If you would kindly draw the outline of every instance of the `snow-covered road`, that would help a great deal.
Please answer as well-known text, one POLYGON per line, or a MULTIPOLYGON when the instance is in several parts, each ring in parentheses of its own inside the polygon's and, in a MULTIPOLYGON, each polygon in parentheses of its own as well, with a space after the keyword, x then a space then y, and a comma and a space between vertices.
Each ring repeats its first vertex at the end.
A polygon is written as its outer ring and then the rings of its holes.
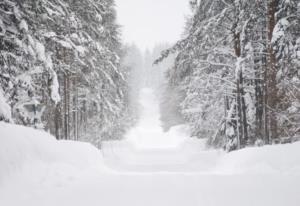
POLYGON ((261 149, 254 148, 228 154, 221 151, 211 150, 205 150, 204 141, 194 140, 188 137, 188 128, 181 126, 175 127, 165 134, 160 125, 158 104, 153 93, 150 89, 144 89, 141 94, 141 102, 142 108, 140 122, 127 134, 127 138, 123 141, 105 143, 101 152, 89 146, 81 143, 61 142, 46 138, 41 140, 32 136, 44 136, 42 134, 26 128, 15 129, 16 126, 0 125, 0 129, 4 132, 4 140, 0 146, 0 163, 8 168, 0 169, 0 206, 127 206, 285 206, 298 206, 300 201, 299 189, 300 185, 300 174, 299 143, 287 146, 266 147, 261 149), (15 139, 8 136, 13 129, 16 133, 12 137, 22 135, 29 139, 17 147, 16 142, 25 141, 24 138, 15 139), (11 160, 1 159, 4 154, 11 160), (20 162, 24 162, 22 168, 20 162))
POLYGON ((237 175, 231 176, 191 174, 179 173, 124 173, 122 174, 105 174, 84 176, 60 180, 51 179, 52 183, 35 185, 19 183, 18 187, 7 189, 1 195, 1 205, 10 206, 10 205, 23 206, 51 206, 55 205, 62 206, 122 206, 203 206, 286 206, 298 206, 300 200, 298 188, 299 188, 299 179, 288 177, 290 176, 263 175, 237 175))
POLYGON ((123 141, 112 141, 104 143, 102 151, 105 159, 106 165, 113 169, 118 171, 145 172, 189 172, 193 173, 198 172, 203 172, 211 167, 220 151, 204 151, 205 147, 205 141, 196 140, 189 137, 189 129, 184 125, 180 125, 172 128, 168 132, 164 132, 161 125, 160 116, 159 103, 152 89, 146 88, 141 91, 140 98, 141 111, 140 112, 140 120, 137 125, 130 130, 123 141), (197 164, 200 160, 201 164, 197 164))

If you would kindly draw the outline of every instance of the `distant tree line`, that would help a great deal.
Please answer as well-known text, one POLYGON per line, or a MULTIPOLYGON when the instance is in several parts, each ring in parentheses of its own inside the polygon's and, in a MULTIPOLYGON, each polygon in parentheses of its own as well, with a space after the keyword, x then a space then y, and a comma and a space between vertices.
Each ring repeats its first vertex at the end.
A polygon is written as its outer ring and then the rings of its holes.
POLYGON ((120 40, 120 30, 116 22, 116 14, 114 1, 108 0, 0 0, 0 7, 0 119, 28 126, 44 129, 52 133, 58 139, 79 139, 89 141, 100 147, 102 138, 120 138, 124 130, 128 113, 128 88, 127 83, 128 69, 119 65, 123 54, 122 46, 120 40))
POLYGON ((256 145, 291 142, 299 139, 300 134, 300 0, 190 0, 192 15, 187 20, 184 38, 176 43, 173 47, 162 52, 160 58, 154 63, 158 63, 171 54, 176 53, 176 59, 173 67, 168 71, 169 87, 176 91, 178 97, 176 101, 182 116, 192 127, 193 135, 202 138, 208 137, 210 145, 217 147, 223 147, 229 151, 242 148, 249 145, 256 145))

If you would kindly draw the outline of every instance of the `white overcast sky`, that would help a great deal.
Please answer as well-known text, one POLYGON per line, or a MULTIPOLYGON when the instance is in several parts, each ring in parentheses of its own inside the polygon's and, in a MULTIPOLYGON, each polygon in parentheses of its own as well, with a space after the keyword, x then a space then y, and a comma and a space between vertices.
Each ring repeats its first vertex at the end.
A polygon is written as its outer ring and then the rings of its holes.
POLYGON ((189 0, 116 0, 116 3, 118 15, 118 23, 122 25, 122 30, 123 40, 128 43, 134 43, 143 50, 147 49, 147 48, 151 49, 156 43, 160 43, 165 42, 172 43, 179 39, 183 31, 184 26, 185 18, 189 12, 189 0))

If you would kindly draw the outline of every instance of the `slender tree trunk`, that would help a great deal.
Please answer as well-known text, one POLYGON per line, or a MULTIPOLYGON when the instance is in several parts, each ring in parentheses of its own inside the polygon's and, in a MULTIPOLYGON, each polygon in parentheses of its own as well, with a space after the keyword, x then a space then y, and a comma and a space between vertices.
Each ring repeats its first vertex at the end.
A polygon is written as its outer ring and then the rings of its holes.
POLYGON ((238 71, 237 72, 236 81, 237 91, 237 100, 236 98, 237 106, 237 122, 238 142, 238 149, 245 145, 245 144, 248 139, 247 123, 246 108, 244 96, 243 79, 243 72, 241 68, 241 64, 240 60, 242 51, 241 46, 240 33, 235 33, 234 36, 234 46, 235 54, 237 58, 237 64, 236 66, 238 71))
POLYGON ((77 75, 75 75, 73 82, 73 87, 75 91, 74 90, 73 105, 74 105, 73 108, 73 116, 74 120, 73 118, 74 139, 77 140, 78 140, 78 96, 77 79, 77 75))
POLYGON ((240 73, 240 77, 241 93, 241 105, 243 125, 242 124, 243 132, 243 143, 244 145, 248 143, 249 138, 248 137, 248 130, 247 113, 246 109, 247 111, 245 100, 245 96, 244 83, 243 72, 241 69, 240 73))
POLYGON ((55 135, 58 140, 61 138, 60 135, 60 127, 61 117, 60 119, 61 113, 60 108, 60 104, 56 105, 55 106, 55 114, 54 118, 55 130, 55 135))
POLYGON ((70 74, 68 74, 67 77, 67 111, 68 119, 67 123, 68 133, 67 139, 71 139, 71 120, 72 122, 71 115, 71 83, 70 74))
POLYGON ((228 109, 229 106, 227 92, 225 92, 224 101, 224 118, 225 116, 224 121, 224 134, 227 142, 228 139, 227 134, 227 125, 228 111, 229 107, 228 109))
POLYGON ((262 63, 260 66, 259 63, 263 60, 258 60, 258 57, 256 57, 255 61, 254 59, 255 69, 255 79, 254 83, 255 89, 255 137, 253 143, 258 139, 262 139, 262 134, 263 128, 262 130, 263 122, 263 91, 262 78, 261 71, 263 71, 262 63))
POLYGON ((267 78, 268 74, 267 70, 268 71, 267 67, 265 67, 264 78, 264 130, 265 140, 265 144, 269 144, 270 143, 269 128, 269 119, 268 102, 268 88, 267 83, 268 79, 267 78))
POLYGON ((68 72, 66 72, 64 78, 64 133, 65 139, 69 139, 69 77, 68 72))
MULTIPOLYGON (((240 149, 242 145, 243 134, 242 133, 242 116, 241 99, 241 92, 240 83, 240 79, 239 77, 236 84, 237 88, 237 96, 236 100, 237 108, 237 133, 238 149, 240 149)), ((238 71, 239 73, 242 71, 238 71)), ((240 76, 240 74, 237 75, 240 76)))
POLYGON ((88 115, 87 112, 88 112, 87 109, 87 101, 85 100, 83 100, 83 114, 84 126, 83 130, 84 128, 84 133, 88 132, 87 131, 87 118, 88 120, 87 115, 88 115))
POLYGON ((271 138, 274 139, 278 137, 277 130, 277 120, 276 113, 278 102, 278 94, 276 77, 277 75, 277 63, 275 54, 272 43, 273 33, 276 23, 276 17, 275 17, 278 4, 278 0, 268 0, 268 21, 267 25, 268 35, 268 69, 267 67, 268 73, 267 77, 268 99, 268 106, 270 122, 270 126, 271 138))

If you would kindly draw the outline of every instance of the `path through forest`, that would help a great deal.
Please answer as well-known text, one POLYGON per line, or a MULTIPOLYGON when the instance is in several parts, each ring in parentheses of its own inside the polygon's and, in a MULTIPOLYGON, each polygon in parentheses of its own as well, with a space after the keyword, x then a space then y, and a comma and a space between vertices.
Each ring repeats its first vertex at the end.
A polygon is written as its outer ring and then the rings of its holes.
POLYGON ((34 180, 25 179, 23 175, 17 176, 1 191, 0 198, 1 205, 10 206, 99 206, 225 206, 264 206, 268 205, 277 206, 287 205, 296 206, 300 199, 298 188, 300 180, 297 176, 293 177, 272 173, 231 173, 222 169, 216 170, 223 152, 215 150, 205 150, 203 141, 188 139, 188 129, 184 126, 178 126, 173 128, 165 134, 160 125, 158 103, 152 90, 144 89, 141 93, 141 117, 139 122, 127 135, 126 140, 119 142, 108 142, 104 144, 102 152, 107 171, 100 172, 96 170, 78 172, 71 169, 58 166, 61 170, 68 169, 68 172, 59 172, 52 167, 46 168, 43 177, 40 171, 35 171, 27 177, 34 177, 34 180))

